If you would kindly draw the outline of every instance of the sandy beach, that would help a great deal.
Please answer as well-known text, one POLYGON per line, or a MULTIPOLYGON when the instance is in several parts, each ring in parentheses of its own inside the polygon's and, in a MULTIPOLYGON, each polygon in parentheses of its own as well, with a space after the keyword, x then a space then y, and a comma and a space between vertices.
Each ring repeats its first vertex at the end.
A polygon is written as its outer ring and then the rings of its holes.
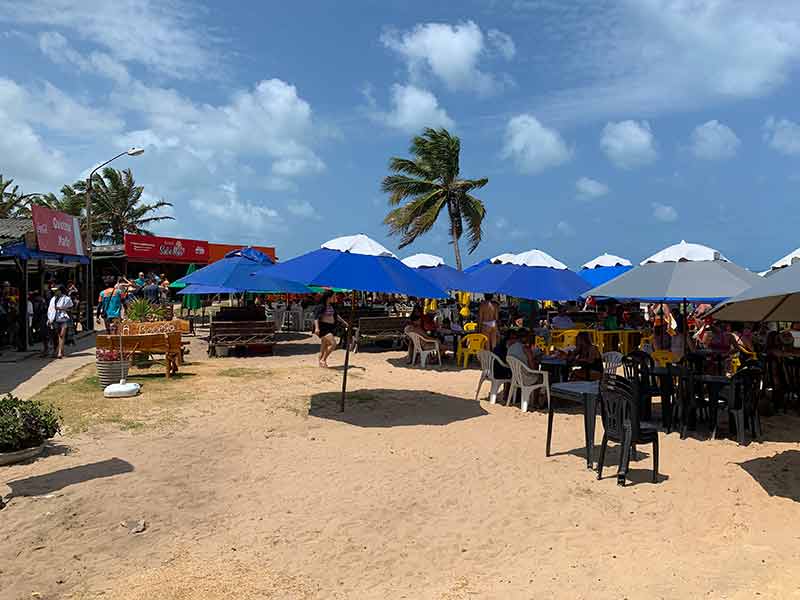
MULTIPOLYGON (((650 448, 641 448, 627 488, 616 486, 613 445, 603 481, 585 467, 582 417, 575 406, 558 405, 552 457, 544 457, 546 414, 498 405, 473 401, 478 371, 408 369, 401 352, 365 352, 354 355, 347 410, 337 412, 343 352, 333 354, 330 371, 317 368, 312 338, 279 344, 276 357, 202 359, 201 345, 169 389, 182 390, 179 399, 148 408, 146 402, 164 381, 155 377, 146 380, 137 419, 104 423, 58 438, 47 456, 25 464, 0 468, 0 492, 12 498, 0 516, 0 598, 241 599, 701 598, 800 598, 800 534, 794 525, 800 518, 800 419, 792 415, 766 418, 764 443, 740 447, 733 440, 679 439, 678 434, 662 435, 661 482, 650 484, 650 448), (126 525, 144 519, 147 530, 134 535, 126 525)), ((93 374, 93 365, 74 373, 73 381, 93 374)))

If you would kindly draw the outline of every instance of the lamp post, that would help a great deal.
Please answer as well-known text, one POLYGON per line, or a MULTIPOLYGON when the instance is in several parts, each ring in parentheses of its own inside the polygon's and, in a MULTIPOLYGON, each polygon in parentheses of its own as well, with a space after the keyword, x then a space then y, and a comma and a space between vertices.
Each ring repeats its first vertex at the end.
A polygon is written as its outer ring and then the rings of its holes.
POLYGON ((87 239, 86 250, 89 259, 87 280, 86 287, 86 304, 87 308, 86 323, 87 331, 94 331, 93 300, 93 272, 92 221, 92 192, 93 178, 96 172, 113 161, 123 156, 139 156, 144 153, 144 148, 131 147, 130 149, 117 155, 94 168, 90 173, 87 182, 85 209, 86 213, 86 223, 87 239))

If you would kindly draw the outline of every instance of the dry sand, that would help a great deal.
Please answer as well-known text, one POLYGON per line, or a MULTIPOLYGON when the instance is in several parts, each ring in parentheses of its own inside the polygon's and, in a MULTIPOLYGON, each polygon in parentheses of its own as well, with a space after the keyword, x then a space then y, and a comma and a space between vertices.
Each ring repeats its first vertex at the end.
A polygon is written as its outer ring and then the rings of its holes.
MULTIPOLYGON (((317 369, 311 345, 302 341, 281 345, 278 357, 197 361, 182 370, 191 397, 172 407, 177 418, 154 417, 151 425, 126 430, 109 423, 58 440, 58 449, 32 463, 0 468, 0 493, 14 495, 0 515, 0 598, 84 598, 147 599, 272 598, 276 599, 661 598, 800 598, 800 419, 794 416, 765 418, 765 443, 741 447, 729 440, 679 439, 676 434, 662 436, 662 482, 649 484, 650 448, 642 448, 628 487, 617 487, 612 466, 601 482, 586 467, 582 452, 582 416, 566 406, 555 415, 554 457, 544 458, 546 414, 473 401, 477 371, 408 369, 400 352, 367 352, 354 356, 349 406, 343 415, 335 408, 342 371, 317 369), (142 518, 148 524, 145 533, 132 534, 119 523, 142 518)), ((339 366, 344 355, 337 351, 330 363, 339 366)), ((152 378, 143 393, 160 385, 152 378)))

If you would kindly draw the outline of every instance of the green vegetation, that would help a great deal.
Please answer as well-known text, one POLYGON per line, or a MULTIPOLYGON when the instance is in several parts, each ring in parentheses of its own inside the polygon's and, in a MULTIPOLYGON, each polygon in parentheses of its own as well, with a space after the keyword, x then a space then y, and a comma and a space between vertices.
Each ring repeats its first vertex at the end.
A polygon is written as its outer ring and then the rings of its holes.
POLYGON ((237 367, 233 367, 220 370, 219 375, 224 377, 239 378, 249 378, 264 377, 269 375, 269 371, 264 369, 260 369, 237 367))
POLYGON ((56 435, 60 430, 60 418, 57 410, 51 405, 38 401, 23 401, 9 393, 4 397, 0 399, 0 452, 13 452, 35 447, 56 435))
POLYGON ((387 216, 384 221, 389 227, 391 235, 402 235, 400 248, 410 244, 433 227, 443 209, 447 208, 449 230, 453 245, 457 269, 463 269, 459 241, 464 231, 465 221, 469 240, 468 252, 473 253, 482 239, 482 224, 486 211, 483 202, 471 194, 474 190, 482 188, 488 183, 488 179, 460 179, 460 139, 443 129, 426 128, 422 135, 413 138, 410 149, 413 159, 395 157, 390 159, 389 168, 393 174, 383 178, 382 191, 389 194, 389 204, 396 207, 387 216))

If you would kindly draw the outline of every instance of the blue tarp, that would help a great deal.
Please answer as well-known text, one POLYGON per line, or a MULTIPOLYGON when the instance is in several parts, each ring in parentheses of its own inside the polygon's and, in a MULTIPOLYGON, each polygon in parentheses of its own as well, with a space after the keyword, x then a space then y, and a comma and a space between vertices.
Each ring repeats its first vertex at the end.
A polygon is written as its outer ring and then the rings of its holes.
POLYGON ((274 275, 302 282, 308 285, 334 287, 362 291, 403 294, 420 298, 440 298, 448 296, 439 286, 431 282, 393 256, 372 256, 322 248, 275 265, 270 271, 274 275))
POLYGON ((582 269, 577 274, 588 283, 592 288, 603 284, 625 273, 633 268, 632 266, 618 266, 599 267, 588 269, 582 269))
POLYGON ((0 248, 0 258, 17 258, 21 260, 44 260, 55 261, 67 264, 89 264, 89 258, 85 256, 66 255, 32 249, 28 248, 23 242, 17 242, 0 248))
POLYGON ((535 300, 549 300, 560 301, 575 300, 592 287, 575 273, 569 270, 544 267, 534 267, 506 264, 487 263, 475 269, 467 275, 468 285, 463 291, 483 293, 498 293, 520 298, 535 300))
POLYGON ((434 267, 419 267, 414 270, 430 282, 446 291, 451 290, 455 291, 462 290, 464 285, 467 285, 468 280, 466 275, 458 270, 447 265, 441 265, 434 267))
POLYGON ((229 253, 222 259, 183 277, 177 281, 189 285, 199 285, 223 288, 237 292, 267 292, 310 293, 309 288, 295 280, 285 278, 273 271, 276 267, 268 256, 253 248, 244 248, 229 253))

